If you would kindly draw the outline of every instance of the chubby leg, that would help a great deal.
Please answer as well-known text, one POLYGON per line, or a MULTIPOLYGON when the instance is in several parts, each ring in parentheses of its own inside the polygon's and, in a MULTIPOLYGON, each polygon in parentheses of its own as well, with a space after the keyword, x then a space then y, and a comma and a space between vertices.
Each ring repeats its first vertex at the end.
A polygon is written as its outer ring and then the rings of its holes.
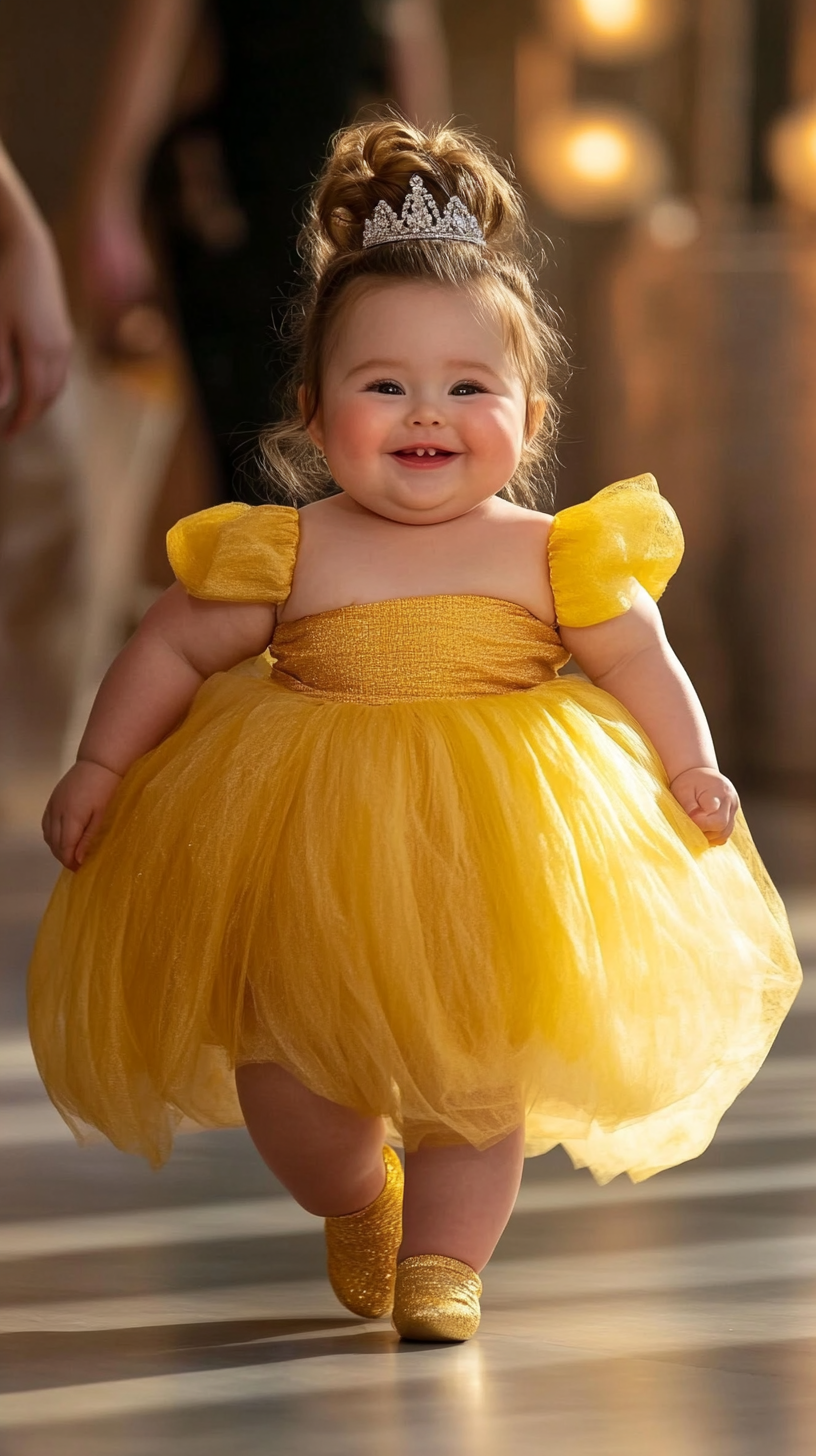
POLYGON ((248 1130, 264 1161, 304 1208, 325 1218, 328 1275, 334 1292, 347 1309, 366 1318, 378 1318, 392 1309, 397 1255, 401 1234, 402 1170, 393 1150, 383 1147, 384 1128, 381 1117, 365 1117, 314 1094, 282 1068, 271 1063, 239 1067, 235 1078, 248 1130))
POLYGON ((475 1334, 480 1321, 481 1270, 488 1261, 513 1209, 520 1181, 524 1148, 523 1129, 519 1129, 483 1153, 467 1145, 422 1148, 407 1157, 403 1236, 395 1283, 393 1322, 403 1339, 423 1341, 463 1341, 475 1334))
POLYGON ((464 1263, 477 1272, 487 1264, 510 1217, 519 1189, 524 1158, 524 1131, 521 1127, 483 1153, 466 1144, 443 1147, 424 1147, 406 1156, 403 1214, 403 1240, 399 1254, 400 1261, 426 1254, 444 1255, 464 1263))
POLYGON ((364 1116, 312 1093, 282 1067, 271 1063, 243 1065, 236 1070, 237 1091, 249 1134, 265 1163, 301 1206, 317 1215, 330 1218, 356 1213, 372 1203, 383 1190, 385 1178, 383 1159, 384 1126, 381 1118, 364 1116))

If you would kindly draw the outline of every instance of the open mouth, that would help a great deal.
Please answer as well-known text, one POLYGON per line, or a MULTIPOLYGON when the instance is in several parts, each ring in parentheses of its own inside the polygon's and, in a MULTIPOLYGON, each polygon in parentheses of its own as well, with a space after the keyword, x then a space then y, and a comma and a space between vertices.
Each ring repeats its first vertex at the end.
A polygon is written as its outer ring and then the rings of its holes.
POLYGON ((458 452, 453 452, 440 447, 422 446, 407 448, 393 452, 393 457, 408 466, 423 468, 430 468, 442 465, 457 457, 458 452))

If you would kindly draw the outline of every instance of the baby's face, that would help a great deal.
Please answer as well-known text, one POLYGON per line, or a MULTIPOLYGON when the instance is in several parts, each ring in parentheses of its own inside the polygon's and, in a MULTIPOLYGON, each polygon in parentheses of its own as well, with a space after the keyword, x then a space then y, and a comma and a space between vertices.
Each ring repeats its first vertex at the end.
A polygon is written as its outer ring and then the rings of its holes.
POLYGON ((500 490, 514 473, 523 449, 526 414, 525 391, 499 323, 488 311, 478 313, 469 291, 417 282, 379 284, 351 302, 341 315, 325 363, 320 410, 309 431, 324 451, 335 482, 363 507, 401 523, 433 524, 460 516, 500 490))

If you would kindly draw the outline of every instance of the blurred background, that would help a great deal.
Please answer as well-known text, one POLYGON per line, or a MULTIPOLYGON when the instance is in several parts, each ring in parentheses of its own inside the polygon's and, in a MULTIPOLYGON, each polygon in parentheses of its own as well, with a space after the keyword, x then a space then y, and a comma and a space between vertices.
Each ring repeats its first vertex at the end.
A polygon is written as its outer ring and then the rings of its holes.
POLYGON ((0 445, 0 651, 5 686, 0 741, 0 826, 13 839, 34 835, 46 795, 77 741, 94 689, 108 661, 168 577, 163 535, 178 516, 224 498, 259 499, 253 440, 279 406, 282 360, 276 333, 294 277, 297 212, 331 130, 366 106, 395 102, 421 122, 456 115, 513 159, 546 248, 541 282, 560 304, 573 356, 555 503, 563 507, 622 477, 651 469, 678 512, 687 538, 687 560, 663 602, 668 630, 706 705, 725 769, 736 779, 770 870, 786 887, 812 884, 816 856, 816 0, 381 0, 377 3, 153 0, 5 0, 0 10, 0 136, 56 235, 78 337, 67 390, 36 425, 0 445))

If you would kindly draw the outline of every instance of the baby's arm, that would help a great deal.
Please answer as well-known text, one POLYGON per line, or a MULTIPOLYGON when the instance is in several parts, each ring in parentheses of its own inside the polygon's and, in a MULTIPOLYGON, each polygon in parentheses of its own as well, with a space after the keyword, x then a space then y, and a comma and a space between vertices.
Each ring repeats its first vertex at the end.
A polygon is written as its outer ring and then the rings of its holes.
POLYGON ((53 853, 68 868, 77 870, 121 777, 136 759, 159 743, 184 715, 204 679, 266 649, 275 627, 275 606, 196 600, 176 584, 149 610, 138 629, 111 666, 99 690, 74 765, 55 788, 43 817, 43 834, 53 853))
POLYGON ((647 592, 640 588, 630 610, 620 617, 588 627, 561 629, 561 640, 593 683, 614 695, 634 716, 652 742, 664 764, 673 794, 712 844, 724 843, 731 833, 739 801, 733 785, 719 771, 710 731, 701 704, 688 677, 667 641, 659 611, 647 592))

